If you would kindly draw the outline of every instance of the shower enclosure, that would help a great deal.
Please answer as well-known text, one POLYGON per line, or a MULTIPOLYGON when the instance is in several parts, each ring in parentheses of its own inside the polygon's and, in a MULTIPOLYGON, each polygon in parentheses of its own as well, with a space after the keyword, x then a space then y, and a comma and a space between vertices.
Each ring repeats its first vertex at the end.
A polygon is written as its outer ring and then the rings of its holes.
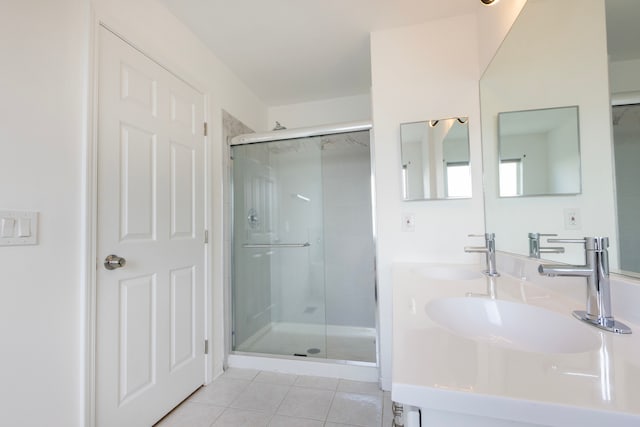
POLYGON ((232 301, 232 326, 231 343, 233 352, 306 358, 317 358, 376 363, 376 309, 371 187, 371 167, 368 130, 337 133, 328 132, 313 136, 278 139, 273 137, 299 134, 291 131, 274 132, 265 137, 242 136, 234 138, 231 144, 232 170, 232 205, 233 217, 231 293, 232 301))

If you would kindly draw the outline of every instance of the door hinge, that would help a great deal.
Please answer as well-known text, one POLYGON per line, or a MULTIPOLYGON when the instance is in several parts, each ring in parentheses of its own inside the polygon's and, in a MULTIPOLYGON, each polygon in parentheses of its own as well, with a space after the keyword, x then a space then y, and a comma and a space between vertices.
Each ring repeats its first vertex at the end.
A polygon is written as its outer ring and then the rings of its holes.
POLYGON ((207 122, 204 122, 204 136, 208 136, 208 126, 207 122))
POLYGON ((207 339, 205 339, 204 344, 204 354, 209 354, 209 343, 207 339))
POLYGON ((205 229, 204 234, 204 243, 207 244, 208 244, 209 240, 209 237, 208 230, 205 229))

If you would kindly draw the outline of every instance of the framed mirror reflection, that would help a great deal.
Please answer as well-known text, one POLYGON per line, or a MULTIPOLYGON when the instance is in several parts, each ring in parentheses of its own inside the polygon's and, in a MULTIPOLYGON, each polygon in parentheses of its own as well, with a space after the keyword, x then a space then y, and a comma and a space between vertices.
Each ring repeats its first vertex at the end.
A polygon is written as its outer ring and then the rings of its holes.
POLYGON ((472 194, 469 146, 468 117, 456 117, 452 118, 428 120, 419 122, 404 123, 400 125, 401 141, 401 169, 403 197, 404 201, 421 200, 452 199, 471 198, 472 194))
POLYGON ((499 163, 499 193, 500 197, 580 194, 581 190, 578 106, 507 112, 498 113, 499 163))

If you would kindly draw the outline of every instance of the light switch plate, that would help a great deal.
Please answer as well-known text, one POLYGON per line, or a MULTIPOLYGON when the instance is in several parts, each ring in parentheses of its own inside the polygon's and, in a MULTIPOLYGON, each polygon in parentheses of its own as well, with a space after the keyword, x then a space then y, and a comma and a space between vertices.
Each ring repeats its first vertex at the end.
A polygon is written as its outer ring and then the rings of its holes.
POLYGON ((26 211, 1 210, 0 213, 0 246, 33 245, 37 245, 38 216, 38 212, 26 211))

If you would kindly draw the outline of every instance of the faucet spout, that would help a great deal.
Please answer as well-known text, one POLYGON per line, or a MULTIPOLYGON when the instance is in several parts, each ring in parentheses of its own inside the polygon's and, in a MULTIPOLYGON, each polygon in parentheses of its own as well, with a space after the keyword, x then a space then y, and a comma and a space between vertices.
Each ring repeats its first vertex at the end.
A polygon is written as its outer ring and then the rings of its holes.
POLYGON ((464 249, 465 252, 472 253, 488 253, 489 249, 486 247, 469 246, 465 246, 464 249))
POLYGON ((496 265, 495 246, 495 233, 486 233, 483 235, 469 235, 469 237, 485 237, 485 247, 473 246, 464 247, 464 252, 469 252, 486 253, 486 258, 487 270, 483 272, 488 276, 495 277, 500 275, 497 271, 496 265))
POLYGON ((542 275, 550 277, 563 276, 569 276, 588 277, 594 274, 594 269, 590 267, 586 266, 563 265, 545 264, 541 264, 538 268, 538 272, 542 275))

